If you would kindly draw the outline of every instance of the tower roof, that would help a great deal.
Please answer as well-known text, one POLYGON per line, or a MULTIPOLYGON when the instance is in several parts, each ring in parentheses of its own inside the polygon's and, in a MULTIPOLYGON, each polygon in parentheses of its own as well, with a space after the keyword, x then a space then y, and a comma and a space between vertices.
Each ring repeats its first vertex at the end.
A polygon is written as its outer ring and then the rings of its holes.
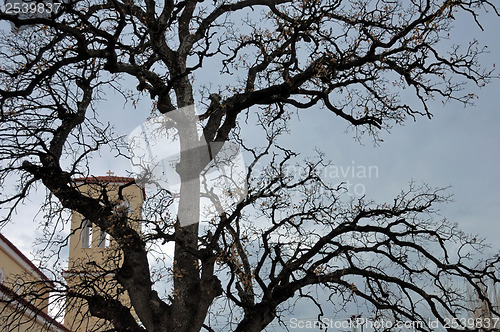
POLYGON ((125 184, 128 183, 133 182, 136 180, 135 179, 131 177, 111 176, 90 176, 88 177, 75 178, 73 182, 94 183, 121 183, 125 184))
POLYGON ((112 184, 125 185, 131 183, 135 183, 138 187, 142 189, 143 200, 146 196, 145 187, 136 183, 135 178, 131 177, 125 177, 119 176, 109 175, 107 176, 92 176, 76 178, 73 179, 73 182, 77 183, 86 184, 112 184))

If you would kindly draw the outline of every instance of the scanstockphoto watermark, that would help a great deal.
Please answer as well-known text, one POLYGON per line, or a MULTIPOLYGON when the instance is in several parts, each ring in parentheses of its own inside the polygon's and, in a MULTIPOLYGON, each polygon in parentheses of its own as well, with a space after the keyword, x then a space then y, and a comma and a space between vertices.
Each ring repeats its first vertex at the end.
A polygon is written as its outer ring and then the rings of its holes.
POLYGON ((460 318, 445 318, 440 322, 437 318, 424 320, 413 321, 409 320, 405 321, 395 321, 383 319, 375 319, 356 316, 343 320, 327 318, 315 319, 305 319, 291 318, 288 327, 292 329, 310 330, 329 329, 343 331, 363 331, 363 332, 384 330, 411 331, 428 329, 433 330, 463 330, 464 328, 473 330, 486 329, 498 330, 500 323, 500 318, 496 317, 460 318))
MULTIPOLYGON (((166 189, 171 195, 174 201, 170 206, 171 214, 177 215, 181 226, 186 226, 204 220, 210 220, 233 208, 248 195, 247 173, 248 169, 245 165, 240 146, 232 142, 208 143, 203 137, 203 129, 193 104, 150 119, 134 129, 128 137, 131 167, 138 184, 157 189, 166 189)), ((333 185, 343 187, 349 195, 364 196, 366 191, 364 180, 380 177, 378 167, 373 165, 359 165, 352 161, 350 165, 330 165, 314 170, 316 174, 333 185)), ((286 176, 298 177, 306 176, 310 169, 305 166, 287 166, 284 172, 286 176)))
MULTIPOLYGON (((316 169, 316 174, 324 180, 328 181, 329 183, 337 185, 341 184, 345 188, 348 195, 362 196, 366 194, 366 182, 370 179, 379 179, 379 168, 375 165, 368 165, 358 164, 354 161, 351 161, 351 163, 347 165, 329 165, 316 169)), ((284 175, 288 177, 297 178, 301 178, 307 175, 311 170, 306 166, 298 165, 293 166, 289 165, 284 168, 284 175)))
POLYGON ((291 329, 298 329, 305 330, 309 329, 313 330, 328 329, 340 331, 364 331, 362 332, 385 330, 415 330, 427 328, 437 329, 440 323, 436 320, 420 321, 393 321, 381 319, 374 319, 358 317, 343 320, 327 318, 326 317, 319 319, 305 319, 291 318, 288 327, 291 329))

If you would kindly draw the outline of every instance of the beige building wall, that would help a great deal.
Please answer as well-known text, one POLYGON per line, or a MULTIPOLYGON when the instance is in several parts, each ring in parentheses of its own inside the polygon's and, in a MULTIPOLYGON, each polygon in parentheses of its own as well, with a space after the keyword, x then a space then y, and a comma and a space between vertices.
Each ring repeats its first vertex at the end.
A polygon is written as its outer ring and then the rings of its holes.
POLYGON ((7 239, 0 233, 0 331, 31 331, 36 332, 69 331, 48 315, 49 296, 54 287, 53 283, 23 254, 7 239))
POLYGON ((0 302, 0 331, 5 332, 9 331, 22 332, 71 332, 60 324, 49 317, 40 313, 37 309, 28 305, 22 301, 18 301, 8 296, 4 291, 0 290, 0 297, 9 301, 9 303, 0 302), (14 300, 14 302, 10 302, 10 301, 14 300))
POLYGON ((0 280, 2 284, 18 294, 33 293, 28 299, 34 305, 47 313, 48 307, 49 293, 54 285, 9 241, 2 236, 4 238, 0 240, 0 280))
MULTIPOLYGON (((71 229, 68 268, 64 275, 69 289, 77 293, 90 295, 104 293, 111 295, 126 305, 130 302, 126 293, 122 291, 114 279, 112 270, 120 264, 122 259, 115 242, 90 221, 85 220, 82 215, 74 212, 71 218, 71 229)), ((122 192, 124 201, 119 200, 119 188, 134 179, 110 176, 75 180, 77 188, 83 193, 91 197, 101 197, 104 189, 110 201, 117 204, 117 213, 128 213, 130 225, 140 232, 141 225, 140 220, 142 213, 142 206, 144 195, 143 189, 136 185, 131 185, 123 188, 122 192)), ((75 332, 86 331, 100 331, 109 328, 103 321, 90 316, 85 301, 68 297, 66 306, 65 325, 75 332)))

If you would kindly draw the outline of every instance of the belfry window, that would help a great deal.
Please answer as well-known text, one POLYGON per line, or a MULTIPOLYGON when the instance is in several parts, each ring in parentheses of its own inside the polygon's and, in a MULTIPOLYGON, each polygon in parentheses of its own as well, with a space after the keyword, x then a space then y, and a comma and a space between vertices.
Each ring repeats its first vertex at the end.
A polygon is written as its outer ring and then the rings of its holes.
POLYGON ((84 219, 82 223, 81 240, 81 247, 84 248, 91 248, 92 240, 92 222, 86 219, 84 219))
POLYGON ((99 237, 99 248, 105 248, 109 247, 109 236, 104 230, 100 230, 99 237))

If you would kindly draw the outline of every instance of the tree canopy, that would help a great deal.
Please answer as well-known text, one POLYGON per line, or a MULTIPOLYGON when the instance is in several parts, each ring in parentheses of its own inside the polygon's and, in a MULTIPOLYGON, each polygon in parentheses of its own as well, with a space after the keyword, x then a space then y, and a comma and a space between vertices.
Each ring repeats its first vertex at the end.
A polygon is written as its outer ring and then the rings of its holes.
MULTIPOLYGON (((2 34, 0 54, 0 178, 3 187, 16 180, 15 191, 3 190, 0 202, 9 212, 3 222, 10 220, 14 211, 39 184, 47 189, 45 239, 57 259, 69 236, 57 236, 58 229, 68 223, 67 211, 74 210, 109 234, 120 249, 120 265, 98 267, 102 273, 76 288, 69 288, 54 267, 60 300, 79 299, 88 304, 89 314, 104 320, 116 331, 214 331, 222 323, 224 331, 261 331, 278 320, 294 300, 313 302, 321 318, 325 300, 341 311, 353 301, 364 301, 376 319, 419 321, 437 320, 444 326, 449 318, 460 319, 468 309, 465 288, 475 293, 492 315, 500 314, 482 285, 498 282, 499 257, 472 262, 471 254, 486 244, 459 231, 457 226, 433 216, 434 204, 448 200, 443 190, 412 184, 390 203, 376 203, 365 197, 346 202, 342 185, 333 186, 321 177, 321 168, 329 166, 322 153, 301 162, 292 147, 279 146, 276 139, 288 131, 287 124, 294 111, 305 117, 310 108, 321 108, 377 141, 379 132, 420 116, 432 117, 429 102, 434 99, 469 104, 474 98, 465 85, 484 86, 494 75, 493 68, 482 67, 479 56, 486 50, 474 40, 443 48, 443 41, 450 39, 455 18, 470 19, 481 28, 481 15, 486 9, 500 16, 494 3, 484 0, 362 0, 358 1, 326 0, 299 1, 283 0, 199 1, 66 0, 59 6, 45 6, 43 15, 2 10, 0 20, 13 26, 2 34), (138 98, 150 106, 142 111, 183 124, 176 132, 182 152, 177 169, 181 180, 177 217, 166 213, 174 198, 169 190, 159 190, 150 196, 140 217, 122 213, 120 202, 109 198, 105 187, 97 197, 89 197, 75 185, 75 179, 92 176, 87 162, 109 147, 116 155, 129 157, 123 138, 115 135, 109 125, 100 121, 99 101, 116 92, 134 106, 138 98), (200 194, 204 181, 192 181, 216 156, 225 142, 236 143, 250 160, 245 171, 246 194, 233 205, 217 211, 209 220, 201 219, 200 194), (158 276, 148 258, 168 242, 175 246, 173 263, 158 276), (245 138, 246 123, 251 121, 259 127, 266 141, 259 145, 245 138), (224 84, 213 86, 201 73, 208 68, 218 72, 224 84), (120 291, 104 292, 100 282, 110 273, 120 291), (167 295, 159 293, 156 287, 162 283, 172 286, 167 295), (201 143, 210 146, 208 156, 193 148, 201 143), (300 162, 302 172, 290 174, 286 168, 300 162), (133 217, 144 225, 141 233, 130 224, 133 217), (123 83, 133 81, 137 91, 128 90, 123 83), (314 288, 323 289, 328 296, 315 296, 314 288), (126 293, 131 302, 121 302, 121 293, 126 293)), ((222 206, 219 197, 207 196, 213 207, 222 206)), ((431 330, 431 326, 418 326, 418 330, 431 330)), ((486 328, 464 324, 466 329, 486 328)))

